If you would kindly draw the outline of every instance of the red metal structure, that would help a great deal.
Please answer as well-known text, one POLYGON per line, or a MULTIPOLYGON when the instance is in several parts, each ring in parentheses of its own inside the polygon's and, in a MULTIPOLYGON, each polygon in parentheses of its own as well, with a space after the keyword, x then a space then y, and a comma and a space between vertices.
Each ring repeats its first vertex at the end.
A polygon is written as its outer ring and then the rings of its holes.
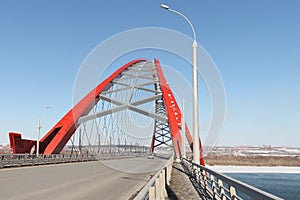
MULTIPOLYGON (((159 80, 162 93, 166 111, 169 121, 169 125, 171 132, 174 147, 176 155, 177 158, 181 157, 180 153, 182 148, 182 139, 180 133, 182 119, 182 115, 177 102, 163 74, 163 72, 158 59, 155 59, 154 62, 156 66, 158 73, 159 80)), ((187 124, 185 124, 186 132, 186 136, 188 140, 191 149, 193 150, 193 139, 189 131, 187 124)), ((200 165, 204 165, 203 151, 202 149, 201 140, 200 142, 200 165)), ((155 136, 154 134, 153 137, 151 145, 152 151, 154 150, 155 136)))
MULTIPOLYGON (((153 118, 155 119, 154 133, 152 139, 151 148, 154 152, 154 148, 162 144, 166 144, 168 142, 160 139, 160 137, 165 138, 172 142, 177 158, 181 158, 182 140, 180 132, 182 126, 181 121, 181 112, 174 96, 163 74, 159 61, 155 58, 154 63, 144 59, 140 59, 129 62, 120 68, 91 91, 68 112, 39 142, 40 144, 39 154, 56 154, 60 153, 81 123, 92 118, 103 116, 111 112, 118 112, 121 110, 128 109, 153 118), (115 84, 121 84, 129 88, 132 87, 132 92, 136 88, 148 91, 154 92, 154 96, 134 102, 130 102, 130 97, 127 103, 120 102, 109 99, 113 103, 118 105, 120 107, 91 116, 87 116, 100 100, 107 100, 108 98, 103 95, 104 93, 109 91, 115 84), (136 78, 148 79, 148 82, 139 85, 131 86, 127 84, 118 82, 117 80, 127 75, 136 78), (155 100, 156 109, 156 113, 148 113, 137 106, 155 100), (129 73, 132 71, 141 71, 145 69, 150 73, 141 75, 135 75, 129 73), (151 90, 143 87, 144 85, 148 85, 151 84, 156 89, 151 90), (149 82, 152 76, 153 80, 149 82), (139 68, 135 67, 139 64, 139 68)), ((22 139, 21 134, 9 132, 9 135, 11 147, 14 153, 29 153, 34 149, 36 152, 36 141, 22 139)), ((193 143, 192 137, 186 124, 186 136, 192 150, 193 143)), ((201 154, 200 163, 204 166, 204 162, 202 154, 202 147, 200 144, 200 150, 201 154)), ((124 90, 122 87, 118 91, 124 90)))

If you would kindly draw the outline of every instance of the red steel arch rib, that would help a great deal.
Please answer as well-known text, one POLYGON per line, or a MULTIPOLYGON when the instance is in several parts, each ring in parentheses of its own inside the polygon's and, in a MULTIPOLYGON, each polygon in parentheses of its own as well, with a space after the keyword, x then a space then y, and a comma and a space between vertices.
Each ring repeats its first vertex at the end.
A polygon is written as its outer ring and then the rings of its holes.
MULTIPOLYGON (((181 112, 174 96, 163 74, 163 72, 160 63, 158 59, 155 59, 154 61, 158 72, 158 76, 165 106, 166 111, 169 122, 169 125, 171 132, 174 148, 176 155, 178 159, 181 155, 182 143, 182 139, 180 133, 182 118, 181 112)), ((189 131, 187 124, 185 124, 186 128, 186 136, 188 140, 191 150, 193 150, 193 139, 189 131)), ((203 155, 203 151, 202 146, 200 140, 200 163, 201 165, 205 165, 203 155)), ((151 147, 154 148, 154 143, 155 135, 153 135, 151 147)))
MULTIPOLYGON (((40 147, 39 154, 55 154, 60 153, 80 124, 82 118, 89 118, 87 116, 100 99, 101 93, 110 89, 113 85, 115 79, 120 78, 135 64, 145 62, 150 63, 150 68, 153 68, 154 89, 161 95, 155 96, 156 106, 163 106, 163 113, 167 119, 162 121, 156 114, 156 121, 160 121, 164 123, 165 129, 171 134, 169 140, 172 140, 177 159, 181 157, 182 144, 182 140, 180 132, 181 126, 181 112, 174 96, 163 74, 159 61, 155 58, 154 63, 144 59, 137 59, 139 60, 134 60, 126 64, 120 68, 90 92, 80 101, 40 140, 40 147)), ((36 141, 30 140, 25 140, 21 138, 21 134, 17 133, 9 133, 10 141, 13 153, 30 153, 31 149, 36 146, 36 141)), ((186 136, 192 149, 193 142, 192 137, 186 124, 186 136)), ((130 105, 125 105, 132 110, 139 110, 134 106, 145 101, 139 101, 141 102, 136 102, 130 105)), ((154 133, 151 146, 153 151, 155 146, 156 130, 154 133)), ((204 162, 202 154, 202 146, 200 145, 201 156, 200 163, 204 166, 204 162)), ((152 98, 148 98, 147 101, 153 100, 152 98)), ((147 115, 143 110, 141 113, 147 115)))
MULTIPOLYGON (((144 59, 137 59, 139 60, 134 60, 126 64, 113 73, 113 74, 101 83, 95 88, 90 92, 79 102, 58 122, 40 141, 40 148, 39 153, 44 154, 56 154, 60 153, 63 148, 74 133, 79 124, 78 125, 78 120, 80 117, 88 114, 97 102, 100 99, 96 99, 102 91, 109 89, 112 85, 112 81, 119 76, 121 72, 125 70, 132 65, 139 62, 148 61, 144 59)), ((11 132, 9 135, 11 147, 14 153, 29 153, 32 148, 36 143, 36 141, 22 139, 20 134, 11 132)))

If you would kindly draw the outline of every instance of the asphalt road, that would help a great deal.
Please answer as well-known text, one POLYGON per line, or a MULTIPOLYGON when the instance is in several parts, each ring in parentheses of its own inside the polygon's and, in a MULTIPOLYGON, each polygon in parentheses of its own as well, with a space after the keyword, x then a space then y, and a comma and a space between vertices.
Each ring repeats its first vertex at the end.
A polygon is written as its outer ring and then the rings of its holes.
POLYGON ((109 200, 128 199, 149 180, 151 174, 155 174, 156 170, 160 169, 167 160, 157 158, 153 159, 141 158, 136 158, 132 159, 125 159, 100 162, 91 162, 77 163, 50 165, 31 167, 0 169, 0 199, 14 199, 30 200, 35 199, 44 199, 48 200, 53 199, 102 199, 109 200))

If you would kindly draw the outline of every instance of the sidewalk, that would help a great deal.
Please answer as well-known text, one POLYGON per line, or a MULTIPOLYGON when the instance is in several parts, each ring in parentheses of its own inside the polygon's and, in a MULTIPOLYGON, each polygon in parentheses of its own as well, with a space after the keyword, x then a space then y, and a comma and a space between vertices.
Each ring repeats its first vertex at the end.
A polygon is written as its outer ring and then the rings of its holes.
POLYGON ((173 165, 172 174, 170 184, 170 186, 167 186, 167 189, 168 197, 164 199, 168 200, 196 200, 201 199, 198 194, 194 187, 189 179, 188 175, 185 172, 180 163, 174 162, 173 165))

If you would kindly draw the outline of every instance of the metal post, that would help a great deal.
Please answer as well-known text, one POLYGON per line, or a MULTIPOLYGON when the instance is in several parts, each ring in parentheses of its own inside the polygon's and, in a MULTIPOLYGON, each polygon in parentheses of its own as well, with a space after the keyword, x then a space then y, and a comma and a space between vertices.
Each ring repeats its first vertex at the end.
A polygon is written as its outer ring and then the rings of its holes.
POLYGON ((98 156, 101 152, 101 141, 100 134, 98 134, 98 156))
POLYGON ((124 152, 126 152, 126 137, 125 140, 124 152))
POLYGON ((111 141, 112 139, 110 135, 110 137, 109 150, 110 155, 112 152, 112 145, 111 141))
POLYGON ((170 8, 168 5, 161 4, 161 8, 163 8, 169 11, 179 15, 185 19, 187 21, 191 28, 193 33, 193 38, 194 40, 192 46, 193 76, 193 130, 194 132, 193 137, 194 135, 193 142, 193 162, 197 164, 200 164, 199 138, 199 124, 198 120, 199 116, 198 111, 198 88, 197 67, 197 45, 195 29, 190 21, 186 16, 179 12, 170 8))
POLYGON ((37 158, 39 154, 39 145, 40 131, 41 127, 40 122, 40 118, 39 116, 38 123, 38 130, 37 141, 36 154, 37 158))
POLYGON ((195 37, 194 40, 192 47, 193 51, 193 86, 194 92, 193 97, 193 127, 194 131, 193 146, 193 162, 197 164, 200 164, 200 160, 199 143, 199 123, 198 119, 199 115, 198 110, 198 86, 197 67, 197 43, 195 37))
MULTIPOLYGON (((39 145, 40 134, 41 126, 40 119, 41 115, 44 110, 44 109, 42 109, 39 114, 38 117, 38 131, 37 138, 36 153, 37 158, 39 154, 39 147, 40 143, 39 145)), ((48 106, 46 107, 44 108, 47 109, 51 108, 48 106)))
POLYGON ((79 153, 81 156, 82 152, 81 139, 81 127, 79 130, 79 153))

